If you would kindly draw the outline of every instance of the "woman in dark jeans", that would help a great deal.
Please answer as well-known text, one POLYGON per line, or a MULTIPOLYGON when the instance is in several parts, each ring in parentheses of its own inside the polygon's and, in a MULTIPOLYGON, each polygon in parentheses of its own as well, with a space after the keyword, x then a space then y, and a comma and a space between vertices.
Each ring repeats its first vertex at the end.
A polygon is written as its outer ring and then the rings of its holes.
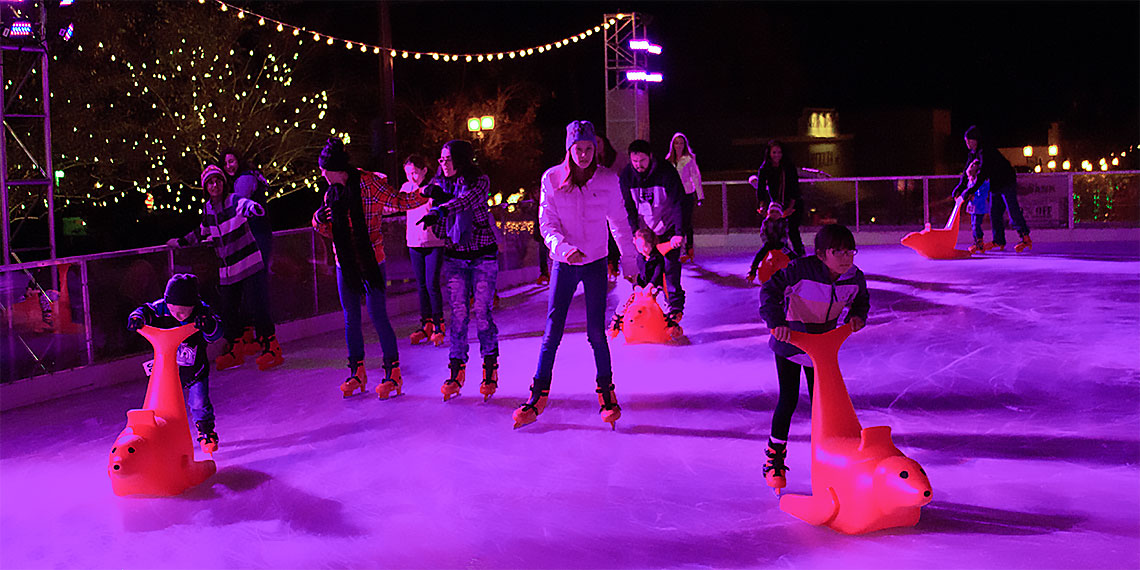
MULTIPOLYGON (((429 339, 438 346, 443 342, 444 321, 440 280, 440 271, 445 241, 434 234, 430 228, 425 228, 415 222, 427 214, 431 203, 407 211, 406 240, 409 251, 409 256, 418 283, 421 318, 421 328, 410 335, 411 344, 416 344, 429 339)), ((431 163, 421 154, 411 154, 406 159, 403 166, 407 179, 400 189, 402 193, 420 194, 423 188, 432 178, 431 163)))
POLYGON ((764 161, 758 170, 757 202, 759 211, 766 212, 771 201, 779 203, 788 221, 788 236, 792 246, 798 256, 804 256, 805 249, 799 229, 803 219, 805 206, 799 189, 797 168, 784 152, 783 144, 777 140, 770 140, 768 144, 764 161))

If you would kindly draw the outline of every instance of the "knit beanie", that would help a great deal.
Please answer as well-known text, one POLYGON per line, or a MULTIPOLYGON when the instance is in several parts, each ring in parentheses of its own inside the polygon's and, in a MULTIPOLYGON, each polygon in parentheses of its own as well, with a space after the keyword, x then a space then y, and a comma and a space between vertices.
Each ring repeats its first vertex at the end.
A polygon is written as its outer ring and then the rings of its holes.
POLYGON ((350 168, 348 155, 344 148, 344 143, 340 138, 334 137, 330 137, 327 141, 319 156, 318 162, 320 167, 326 171, 343 172, 347 172, 350 168))
POLYGON ((779 202, 772 201, 768 208, 768 214, 771 215, 774 211, 778 218, 783 216, 783 211, 781 206, 779 202))
POLYGON ((221 168, 214 164, 210 164, 201 172, 201 184, 203 188, 205 188, 209 179, 214 176, 220 177, 225 181, 225 175, 221 168))
POLYGON ((168 305, 191 306, 195 306, 199 304, 200 300, 198 289, 198 285, 196 276, 192 274, 176 274, 171 277, 166 286, 164 296, 164 300, 168 305))
POLYGON ((568 151, 575 142, 585 141, 597 144, 597 139, 594 127, 589 121, 572 121, 566 128, 566 148, 568 151))

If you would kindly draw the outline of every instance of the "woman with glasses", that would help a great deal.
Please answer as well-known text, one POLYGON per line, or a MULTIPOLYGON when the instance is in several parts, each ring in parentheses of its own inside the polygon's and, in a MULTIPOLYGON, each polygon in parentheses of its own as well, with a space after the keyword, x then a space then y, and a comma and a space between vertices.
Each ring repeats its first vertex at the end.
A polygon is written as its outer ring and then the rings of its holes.
POLYGON ((485 401, 496 391, 498 376, 498 346, 497 329, 492 316, 498 269, 498 248, 494 228, 495 221, 488 206, 489 179, 476 165, 473 145, 467 141, 451 140, 441 148, 438 173, 426 190, 434 205, 419 223, 445 240, 441 281, 451 313, 451 322, 447 331, 450 343, 449 376, 440 388, 445 402, 458 395, 464 383, 469 346, 467 340, 470 321, 474 317, 483 363, 483 379, 479 389, 485 401))
POLYGON ((786 268, 775 273, 761 288, 760 315, 770 329, 769 347, 774 351, 779 385, 779 398, 774 412, 763 474, 768 484, 777 494, 785 485, 787 442, 791 419, 799 399, 800 371, 802 366, 807 384, 810 402, 814 392, 814 368, 808 355, 788 342, 792 330, 814 334, 821 334, 836 328, 846 308, 845 323, 850 323, 854 332, 864 327, 869 309, 869 296, 864 273, 853 264, 857 251, 853 234, 843 225, 831 224, 821 227, 815 238, 815 255, 793 259, 786 268))

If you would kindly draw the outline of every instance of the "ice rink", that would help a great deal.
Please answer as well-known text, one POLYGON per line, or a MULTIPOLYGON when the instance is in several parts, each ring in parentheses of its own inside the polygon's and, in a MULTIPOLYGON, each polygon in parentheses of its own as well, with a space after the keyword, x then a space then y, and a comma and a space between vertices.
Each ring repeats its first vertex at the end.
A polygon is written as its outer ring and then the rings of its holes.
MULTIPOLYGON (((581 297, 575 299, 555 368, 550 405, 535 424, 513 431, 511 413, 524 399, 537 363, 548 289, 530 285, 504 291, 495 319, 500 329, 500 390, 487 404, 478 394, 478 348, 473 339, 470 378, 460 398, 444 403, 439 391, 446 374, 447 348, 408 344, 418 315, 397 318, 405 395, 381 402, 372 393, 343 400, 338 385, 346 377, 344 337, 339 330, 285 343, 285 365, 266 373, 252 365, 210 375, 221 445, 216 476, 176 498, 119 498, 112 494, 107 473, 107 455, 128 411, 141 405, 146 378, 0 414, 0 568, 27 568, 1033 568, 1140 568, 1140 243, 1038 244, 1030 255, 1006 253, 959 261, 929 261, 900 246, 863 246, 856 258, 872 290, 869 326, 849 339, 838 357, 862 426, 890 425, 897 446, 926 468, 935 494, 917 526, 852 537, 809 525, 782 512, 760 473, 778 387, 766 329, 757 316, 758 287, 743 281, 752 251, 702 251, 684 273, 686 342, 676 346, 611 344, 622 416, 613 432, 599 418, 581 297)), ((809 493, 809 404, 805 389, 790 432, 788 491, 809 493)), ((371 389, 383 375, 375 331, 365 323, 371 389)), ((624 281, 609 296, 611 309, 630 290, 624 281)))

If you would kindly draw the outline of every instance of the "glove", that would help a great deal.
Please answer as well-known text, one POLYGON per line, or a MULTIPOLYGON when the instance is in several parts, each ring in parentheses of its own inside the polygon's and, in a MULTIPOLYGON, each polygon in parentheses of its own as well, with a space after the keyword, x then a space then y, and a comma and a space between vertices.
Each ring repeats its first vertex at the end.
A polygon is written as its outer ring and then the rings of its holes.
POLYGON ((446 202, 452 199, 452 195, 448 193, 441 187, 435 184, 430 184, 423 188, 423 195, 436 203, 441 203, 446 202))
POLYGON ((213 318, 204 311, 200 311, 194 318, 194 323, 196 328, 201 331, 212 331, 214 328, 213 318))
POLYGON ((326 224, 331 223, 332 215, 332 211, 331 207, 327 203, 318 209, 315 215, 316 219, 319 223, 326 224))
POLYGON ((259 217, 265 215, 265 211, 263 206, 252 200, 245 198, 239 198, 236 206, 236 210, 239 215, 246 217, 259 217))
POLYGON ((428 214, 422 217, 417 223, 425 228, 429 228, 435 225, 441 218, 446 217, 447 213, 446 209, 442 206, 437 206, 430 209, 428 214))
POLYGON ((180 247, 178 238, 172 238, 165 243, 169 247, 175 248, 180 247))
POLYGON ((128 320, 127 326, 128 330, 133 331, 138 331, 145 325, 145 321, 142 316, 136 314, 132 314, 128 320))

